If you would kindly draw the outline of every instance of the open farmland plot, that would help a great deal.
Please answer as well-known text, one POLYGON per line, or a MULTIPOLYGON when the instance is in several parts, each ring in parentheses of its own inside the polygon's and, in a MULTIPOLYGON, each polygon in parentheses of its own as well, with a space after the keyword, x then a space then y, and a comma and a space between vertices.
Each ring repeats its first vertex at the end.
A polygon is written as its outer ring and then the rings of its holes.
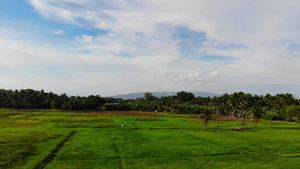
MULTIPOLYGON (((256 129, 242 130, 241 121, 213 121, 209 123, 207 132, 202 130, 203 126, 197 117, 184 115, 160 113, 136 112, 58 112, 52 111, 24 112, 13 111, 0 112, 6 116, 0 116, 0 168, 122 168, 297 168, 300 164, 300 125, 296 123, 264 121, 259 124, 256 129)), ((249 127, 254 124, 249 123, 249 127)))

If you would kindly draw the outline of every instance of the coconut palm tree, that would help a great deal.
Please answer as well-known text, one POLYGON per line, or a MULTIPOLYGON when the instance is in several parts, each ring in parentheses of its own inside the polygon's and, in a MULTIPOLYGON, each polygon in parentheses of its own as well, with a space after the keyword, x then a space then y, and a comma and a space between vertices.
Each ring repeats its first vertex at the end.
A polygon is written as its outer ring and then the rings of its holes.
POLYGON ((263 114, 264 113, 263 108, 265 104, 265 102, 263 100, 263 96, 260 96, 260 97, 256 95, 253 98, 253 104, 251 108, 252 118, 255 119, 255 123, 254 128, 256 128, 257 124, 259 119, 262 118, 263 114))
POLYGON ((240 105, 239 106, 244 112, 246 121, 245 122, 245 130, 247 127, 249 115, 249 113, 253 104, 254 103, 253 98, 251 94, 242 94, 242 96, 241 94, 239 98, 240 102, 239 100, 240 105))

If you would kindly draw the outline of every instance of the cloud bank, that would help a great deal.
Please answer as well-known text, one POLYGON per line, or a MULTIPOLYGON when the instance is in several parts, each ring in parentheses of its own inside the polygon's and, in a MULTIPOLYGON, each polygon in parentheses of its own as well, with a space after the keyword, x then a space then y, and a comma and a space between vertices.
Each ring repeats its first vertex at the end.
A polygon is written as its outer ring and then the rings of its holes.
MULTIPOLYGON (((244 90, 243 86, 276 85, 298 86, 299 82, 300 68, 297 64, 300 60, 299 54, 300 48, 300 34, 298 30, 300 17, 298 7, 300 3, 295 1, 247 0, 243 1, 235 0, 222 1, 198 0, 146 0, 140 1, 134 0, 27 0, 31 5, 44 19, 59 23, 69 24, 87 30, 100 30, 105 33, 93 34, 80 34, 64 40, 63 48, 54 41, 50 40, 43 43, 36 43, 35 39, 29 37, 25 40, 15 41, 9 38, 2 39, 0 50, 2 73, 10 72, 6 75, 2 74, 4 87, 11 86, 18 88, 25 88, 16 77, 22 76, 33 80, 27 87, 44 88, 56 91, 63 89, 72 94, 81 94, 98 93, 108 95, 142 91, 181 90, 192 90, 225 93, 237 89, 244 90), (51 86, 46 83, 37 82, 36 78, 40 78, 62 84, 56 87, 51 86), (11 85, 14 81, 19 85, 11 85), (73 89, 67 89, 70 84, 73 89)), ((59 35, 69 34, 58 27, 53 33, 59 35)), ((255 92, 255 88, 248 92, 255 92)), ((294 90, 286 92, 299 92, 294 90)))

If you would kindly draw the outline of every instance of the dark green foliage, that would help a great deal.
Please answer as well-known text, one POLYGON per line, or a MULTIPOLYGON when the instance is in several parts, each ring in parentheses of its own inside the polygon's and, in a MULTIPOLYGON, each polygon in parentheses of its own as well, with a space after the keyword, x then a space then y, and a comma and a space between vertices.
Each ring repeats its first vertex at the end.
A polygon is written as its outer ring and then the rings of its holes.
POLYGON ((279 110, 279 114, 282 120, 286 120, 287 118, 286 114, 287 108, 287 107, 288 106, 284 107, 279 110))
MULTIPOLYGON (((245 121, 245 128, 247 128, 248 120, 255 120, 256 125, 261 118, 273 120, 286 120, 286 107, 292 104, 297 104, 300 102, 294 98, 291 94, 279 94, 272 96, 268 94, 264 96, 253 95, 251 94, 246 94, 242 92, 230 94, 224 94, 220 97, 206 98, 199 97, 195 98, 189 93, 183 91, 177 93, 177 96, 163 97, 157 100, 146 99, 126 100, 122 100, 117 103, 110 104, 106 104, 102 106, 102 110, 115 111, 147 111, 168 112, 188 114, 200 114, 199 106, 203 108, 209 109, 212 111, 211 114, 225 116, 233 118, 243 118, 245 121), (193 98, 192 100, 189 99, 193 98)), ((148 93, 150 98, 151 94, 152 93, 148 93)))
POLYGON ((299 121, 300 117, 300 106, 292 104, 293 105, 287 106, 286 106, 280 109, 279 111, 280 119, 283 120, 292 121, 296 122, 299 121))
POLYGON ((73 96, 70 97, 65 94, 58 95, 51 92, 47 93, 42 90, 41 91, 37 91, 30 89, 23 89, 19 91, 17 89, 16 91, 0 89, 0 107, 6 108, 29 109, 47 109, 54 108, 52 109, 73 110, 82 110, 86 109, 91 110, 95 110, 101 107, 106 101, 98 95, 91 95, 87 97, 73 96))
POLYGON ((144 94, 144 98, 148 101, 156 100, 157 98, 154 96, 153 95, 151 92, 147 92, 144 94))
POLYGON ((179 101, 186 102, 190 101, 195 98, 194 94, 193 94, 189 92, 181 91, 182 92, 177 92, 177 98, 179 101))
POLYGON ((121 101, 121 98, 120 98, 119 98, 108 97, 104 98, 106 103, 118 103, 120 99, 121 101))
POLYGON ((211 99, 209 98, 211 97, 197 97, 193 99, 192 98, 191 103, 194 104, 203 105, 208 106, 209 103, 211 99))
POLYGON ((292 106, 287 107, 286 110, 286 120, 296 122, 298 120, 300 120, 300 106, 290 105, 292 106))
POLYGON ((72 107, 70 103, 68 102, 64 102, 61 107, 62 110, 72 110, 72 107))
POLYGON ((83 104, 85 109, 96 110, 102 105, 105 103, 105 100, 98 95, 94 96, 95 95, 91 95, 89 96, 83 100, 83 104))
POLYGON ((206 108, 213 109, 212 114, 230 117, 241 118, 245 119, 245 127, 246 129, 248 120, 253 119, 257 121, 262 118, 276 120, 289 120, 297 118, 295 121, 300 118, 287 112, 286 108, 292 105, 297 106, 300 102, 300 101, 295 99, 291 94, 278 94, 274 96, 267 94, 263 96, 248 94, 241 92, 230 94, 224 94, 219 97, 208 98, 198 97, 196 99, 192 93, 183 91, 178 92, 176 96, 172 96, 159 98, 154 97, 152 93, 146 92, 144 97, 142 98, 128 100, 109 98, 102 98, 98 95, 91 95, 87 97, 75 96, 70 97, 65 94, 58 95, 51 92, 47 93, 42 90, 41 91, 37 91, 30 89, 15 90, 15 91, 2 89, 0 92, 0 107, 7 108, 30 109, 47 109, 78 110, 95 110, 118 111, 137 111, 166 112, 190 114, 199 114, 199 106, 203 106, 206 108))

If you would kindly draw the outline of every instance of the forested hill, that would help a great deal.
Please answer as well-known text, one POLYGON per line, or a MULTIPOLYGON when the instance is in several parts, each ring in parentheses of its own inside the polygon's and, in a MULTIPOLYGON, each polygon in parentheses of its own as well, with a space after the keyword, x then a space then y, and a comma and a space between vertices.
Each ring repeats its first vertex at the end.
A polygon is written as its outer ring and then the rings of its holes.
MULTIPOLYGON (((132 93, 120 95, 112 96, 109 97, 115 98, 130 99, 132 99, 143 98, 145 93, 146 92, 140 92, 138 93, 132 93)), ((194 91, 190 92, 190 93, 194 94, 195 97, 212 97, 216 96, 217 97, 221 96, 220 94, 204 92, 199 92, 194 91)), ((177 92, 152 92, 153 96, 160 98, 161 97, 173 96, 177 95, 177 92)))

